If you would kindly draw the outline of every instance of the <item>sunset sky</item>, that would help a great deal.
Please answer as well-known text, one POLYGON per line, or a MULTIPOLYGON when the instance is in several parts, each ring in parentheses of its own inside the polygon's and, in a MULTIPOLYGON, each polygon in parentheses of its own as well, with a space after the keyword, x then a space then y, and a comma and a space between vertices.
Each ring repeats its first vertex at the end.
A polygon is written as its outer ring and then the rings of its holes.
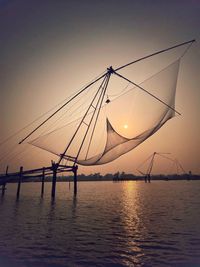
MULTIPOLYGON (((165 124, 163 128, 131 152, 108 164, 98 167, 80 167, 80 172, 89 173, 99 172, 104 173, 121 171, 137 173, 136 169, 147 157, 155 151, 162 152, 169 152, 173 158, 177 158, 187 172, 200 173, 200 42, 200 1, 194 0, 155 1, 141 0, 100 0, 43 0, 0 0, 0 128, 0 143, 13 134, 68 97, 112 65, 115 68, 141 57, 176 44, 194 39, 196 40, 181 62, 177 85, 176 108, 182 115, 176 117, 165 124)), ((57 160, 55 156, 26 144, 20 146, 29 146, 23 153, 16 144, 30 131, 38 124, 36 123, 0 146, 0 172, 4 171, 8 163, 11 170, 17 170, 22 164, 25 168, 40 167, 49 165, 51 159, 57 160), (5 155, 14 148, 14 152, 5 157, 5 155)), ((154 168, 157 173, 167 172, 165 162, 163 161, 154 168)), ((124 130, 129 130, 129 125, 124 121, 124 130)))

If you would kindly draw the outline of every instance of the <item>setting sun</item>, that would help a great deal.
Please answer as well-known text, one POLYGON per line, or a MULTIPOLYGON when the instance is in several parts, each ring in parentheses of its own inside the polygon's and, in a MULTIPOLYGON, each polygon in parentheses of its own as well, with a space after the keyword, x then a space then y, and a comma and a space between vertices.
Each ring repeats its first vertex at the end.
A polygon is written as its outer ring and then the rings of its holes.
POLYGON ((124 129, 127 129, 128 127, 128 125, 126 123, 124 126, 124 129))

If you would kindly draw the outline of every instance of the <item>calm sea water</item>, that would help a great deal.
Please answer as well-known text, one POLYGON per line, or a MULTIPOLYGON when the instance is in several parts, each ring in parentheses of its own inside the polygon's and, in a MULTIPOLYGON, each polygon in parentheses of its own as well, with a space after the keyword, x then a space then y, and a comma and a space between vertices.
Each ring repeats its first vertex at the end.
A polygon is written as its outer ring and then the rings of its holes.
POLYGON ((40 183, 29 183, 23 184, 20 199, 16 202, 16 185, 12 184, 7 187, 7 191, 4 197, 0 199, 0 267, 31 267, 90 266, 179 266, 189 267, 200 266, 200 181, 156 181, 149 184, 139 181, 130 181, 128 182, 82 182, 78 184, 78 195, 74 198, 72 183, 69 189, 69 183, 57 183, 56 199, 53 203, 50 197, 51 183, 46 183, 44 198, 40 198, 40 183))

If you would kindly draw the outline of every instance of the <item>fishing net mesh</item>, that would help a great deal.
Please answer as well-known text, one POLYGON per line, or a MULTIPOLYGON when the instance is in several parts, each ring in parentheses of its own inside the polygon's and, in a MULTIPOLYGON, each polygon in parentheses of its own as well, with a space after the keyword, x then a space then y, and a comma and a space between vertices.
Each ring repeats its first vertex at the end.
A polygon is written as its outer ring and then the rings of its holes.
MULTIPOLYGON (((175 100, 176 87, 180 60, 177 60, 166 67, 139 84, 140 88, 126 81, 112 73, 108 86, 101 108, 93 108, 98 104, 96 99, 83 121, 83 117, 91 100, 94 96, 97 89, 101 85, 99 83, 92 87, 89 93, 80 96, 80 98, 71 104, 65 112, 70 111, 74 119, 69 119, 69 115, 62 115, 69 120, 65 125, 56 128, 47 132, 28 143, 46 150, 59 156, 64 152, 66 147, 68 147, 64 158, 69 159, 75 159, 78 164, 89 166, 90 165, 101 165, 112 161, 133 149, 143 142, 157 131, 170 119, 174 116, 175 100), (142 88, 163 101, 166 105, 162 103, 141 89, 142 88), (82 137, 85 136, 84 143, 82 137)), ((135 78, 128 77, 132 82, 135 78)))

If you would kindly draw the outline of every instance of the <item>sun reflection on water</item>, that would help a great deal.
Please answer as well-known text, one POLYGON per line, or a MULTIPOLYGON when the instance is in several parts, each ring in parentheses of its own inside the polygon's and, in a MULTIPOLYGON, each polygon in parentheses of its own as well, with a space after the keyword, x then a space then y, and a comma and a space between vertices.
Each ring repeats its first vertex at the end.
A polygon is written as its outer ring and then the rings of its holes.
POLYGON ((138 190, 138 186, 137 182, 129 181, 124 183, 123 184, 123 191, 122 200, 121 198, 123 205, 123 218, 122 216, 124 230, 127 236, 126 241, 127 252, 129 255, 130 259, 133 263, 138 264, 141 262, 141 257, 145 256, 141 249, 138 245, 137 240, 141 239, 141 237, 145 231, 144 227, 140 219, 141 207, 139 200, 138 190))

